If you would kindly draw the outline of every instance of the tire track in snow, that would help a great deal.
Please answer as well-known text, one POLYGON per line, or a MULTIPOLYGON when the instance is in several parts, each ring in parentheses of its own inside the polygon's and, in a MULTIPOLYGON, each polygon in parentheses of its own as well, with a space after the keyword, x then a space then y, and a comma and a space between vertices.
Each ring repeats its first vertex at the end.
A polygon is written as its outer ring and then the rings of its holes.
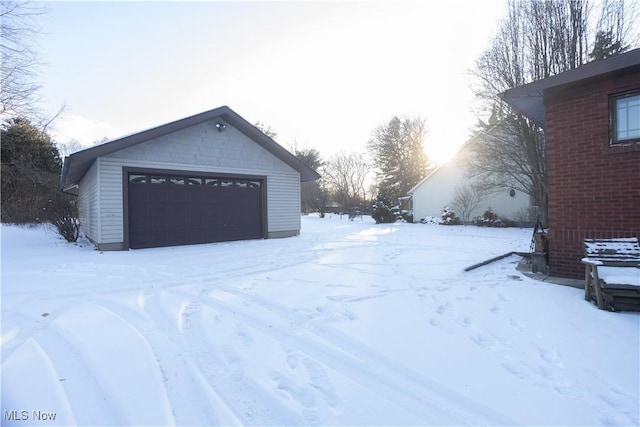
POLYGON ((176 423, 180 425, 237 425, 241 423, 226 408, 226 404, 222 403, 222 397, 206 381, 203 377, 200 369, 194 365, 194 356, 196 347, 185 342, 181 332, 183 328, 183 317, 189 303, 186 299, 176 299, 164 291, 146 296, 142 302, 144 310, 155 326, 157 330, 164 338, 159 342, 151 343, 156 348, 164 347, 159 353, 164 355, 169 354, 169 360, 165 357, 158 361, 165 376, 165 383, 168 389, 176 423), (188 378, 177 377, 180 374, 189 374, 188 378), (170 337, 180 337, 179 343, 170 337))
MULTIPOLYGON (((213 308, 203 307, 200 296, 179 291, 170 294, 190 299, 189 308, 183 313, 181 335, 184 347, 192 363, 193 369, 212 393, 216 394, 216 400, 224 406, 223 410, 228 414, 227 418, 233 418, 238 425, 254 425, 258 424, 277 425, 299 425, 306 424, 305 420, 301 419, 287 408, 283 408, 279 401, 270 393, 257 384, 250 378, 244 375, 244 366, 239 354, 228 344, 219 350, 204 331, 204 318, 211 319, 212 323, 226 323, 230 320, 213 308), (273 408, 279 408, 275 413, 273 408), (286 416, 281 415, 286 412, 286 416)), ((240 333, 238 337, 249 346, 248 338, 240 333)), ((229 424, 228 421, 220 424, 229 424)))
MULTIPOLYGON (((417 415, 433 424, 480 425, 500 424, 515 425, 514 421, 434 382, 384 356, 343 334, 327 327, 322 328, 305 326, 305 319, 293 319, 289 312, 277 307, 272 303, 268 303, 243 295, 217 289, 207 293, 207 298, 202 301, 204 305, 226 315, 238 318, 246 325, 276 339, 288 347, 302 352, 323 365, 336 371, 367 389, 405 409, 410 413, 417 415), (297 328, 304 327, 304 331, 314 337, 305 336, 299 332, 291 333, 291 324, 297 324, 297 328), (267 315, 258 314, 261 308, 268 311, 267 315)), ((190 298, 195 296, 181 290, 176 292, 178 296, 190 298)))
POLYGON ((112 400, 112 408, 120 413, 120 422, 130 424, 175 424, 161 373, 160 367, 151 346, 142 333, 124 318, 102 306, 92 303, 82 305, 64 313, 55 320, 55 327, 73 345, 80 356, 90 368, 92 374, 101 387, 112 400), (124 389, 119 386, 126 383, 130 385, 124 389), (137 381, 130 381, 133 376, 137 381), (111 369, 114 365, 119 368, 111 369))
POLYGON ((8 425, 17 425, 25 422, 24 417, 33 414, 32 421, 40 420, 39 416, 35 415, 37 411, 44 412, 46 424, 53 425, 73 425, 77 424, 58 373, 45 351, 35 339, 30 338, 17 349, 2 365, 2 393, 3 421, 8 425), (26 382, 24 378, 30 375, 37 377, 37 381, 26 382), (17 417, 7 416, 12 411, 20 411, 21 416, 17 417), (33 412, 24 408, 32 408, 33 412))
POLYGON ((104 424, 118 424, 118 411, 109 403, 112 397, 95 378, 91 368, 77 351, 77 347, 62 334, 55 325, 51 324, 46 327, 31 332, 27 338, 33 338, 43 350, 58 375, 76 422, 81 425, 95 423, 96 418, 104 424), (87 402, 92 402, 88 406, 87 402))
POLYGON ((170 315, 161 305, 159 300, 164 293, 160 292, 137 298, 141 310, 135 310, 121 304, 101 300, 101 305, 122 317, 127 318, 134 328, 143 334, 156 355, 156 360, 161 371, 166 391, 175 421, 177 425, 196 425, 206 423, 213 423, 221 425, 233 425, 230 419, 221 417, 212 411, 210 403, 215 400, 217 396, 211 396, 212 391, 204 387, 199 373, 195 370, 181 341, 174 338, 178 336, 177 318, 170 315))

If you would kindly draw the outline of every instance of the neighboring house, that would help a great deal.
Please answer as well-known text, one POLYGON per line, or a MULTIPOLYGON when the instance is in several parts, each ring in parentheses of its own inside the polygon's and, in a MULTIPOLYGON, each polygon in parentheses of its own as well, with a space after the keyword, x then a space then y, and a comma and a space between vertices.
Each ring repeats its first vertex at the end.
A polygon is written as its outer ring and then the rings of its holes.
POLYGON ((640 237, 640 48, 541 80, 506 91, 501 96, 510 105, 544 128, 547 142, 548 196, 548 237, 550 274, 563 277, 584 277, 584 268, 581 264, 583 253, 581 242, 584 238, 640 237))
MULTIPOLYGON (((441 217, 444 207, 449 207, 462 219, 462 213, 453 207, 457 189, 464 186, 471 189, 478 179, 468 176, 466 171, 468 158, 472 144, 477 143, 478 134, 467 141, 449 161, 440 166, 417 184, 409 191, 414 222, 419 222, 422 218, 431 217, 441 217)), ((530 221, 530 196, 515 189, 503 189, 485 194, 475 208, 469 214, 470 221, 481 215, 489 209, 496 214, 511 221, 530 221)))
POLYGON ((116 250, 248 239, 285 237, 298 235, 300 230, 300 182, 318 179, 319 175, 274 141, 229 108, 224 106, 77 152, 65 158, 61 179, 61 187, 64 192, 77 195, 80 219, 84 233, 100 250, 116 250))

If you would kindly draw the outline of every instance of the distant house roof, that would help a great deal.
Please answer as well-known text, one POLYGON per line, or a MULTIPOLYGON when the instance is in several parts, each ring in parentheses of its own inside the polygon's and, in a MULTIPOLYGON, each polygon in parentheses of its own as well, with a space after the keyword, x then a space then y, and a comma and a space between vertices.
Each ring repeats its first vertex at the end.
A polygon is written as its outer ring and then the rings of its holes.
POLYGON ((159 137, 195 125, 217 118, 223 119, 227 123, 231 125, 288 165, 300 173, 300 178, 302 182, 315 180, 319 178, 319 174, 227 106, 223 106, 211 110, 130 135, 113 140, 97 146, 73 153, 65 158, 61 177, 60 186, 63 191, 68 191, 77 186, 93 163, 98 158, 159 137))
POLYGON ((635 49, 628 52, 613 56, 604 60, 593 62, 553 76, 507 90, 499 95, 502 99, 516 110, 528 117, 542 128, 546 127, 546 119, 543 98, 545 91, 565 85, 573 84, 605 74, 620 71, 632 67, 637 67, 640 71, 640 49, 635 49))
POLYGON ((493 136, 492 133, 497 128, 497 124, 491 126, 485 131, 481 130, 474 133, 469 139, 459 146, 455 153, 445 162, 439 165, 425 177, 421 180, 412 188, 408 192, 409 195, 413 195, 418 188, 435 175, 443 168, 452 161, 458 156, 481 136, 493 136))

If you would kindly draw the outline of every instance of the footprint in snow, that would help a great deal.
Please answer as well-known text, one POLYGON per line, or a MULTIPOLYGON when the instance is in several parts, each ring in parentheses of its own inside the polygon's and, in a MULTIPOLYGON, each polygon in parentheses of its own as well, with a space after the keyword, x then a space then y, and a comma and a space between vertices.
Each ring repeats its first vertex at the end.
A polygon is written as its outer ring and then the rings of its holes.
POLYGON ((284 348, 287 365, 290 369, 294 370, 298 367, 299 363, 299 353, 289 348, 284 348))
POLYGON ((246 330, 242 325, 238 325, 238 328, 235 333, 239 338, 241 342, 245 347, 250 347, 253 342, 253 338, 246 330))
POLYGON ((550 350, 542 348, 539 348, 539 355, 542 360, 546 362, 550 363, 559 367, 563 367, 563 364, 561 358, 556 350, 550 350))
POLYGON ((224 348, 222 349, 225 360, 226 360, 228 369, 232 379, 236 381, 241 381, 244 376, 244 363, 240 356, 229 346, 224 346, 224 348))
POLYGON ((501 365, 506 371, 515 376, 516 376, 521 379, 525 379, 526 377, 525 373, 521 366, 513 362, 505 362, 501 363, 501 365))
POLYGON ((283 392, 287 395, 294 401, 305 408, 311 408, 315 406, 315 399, 313 390, 307 388, 299 385, 289 377, 275 371, 270 374, 270 378, 275 382, 277 389, 283 392))
POLYGON ((515 319, 511 319, 510 321, 510 325, 515 328, 519 331, 524 331, 524 328, 521 322, 515 319))
POLYGON ((308 358, 303 358, 303 364, 308 374, 310 382, 309 385, 320 392, 322 397, 330 407, 335 408, 340 404, 340 400, 338 397, 330 379, 323 368, 319 364, 308 358))
POLYGON ((490 337, 481 334, 471 335, 470 339, 474 342, 481 347, 485 348, 489 348, 493 346, 493 341, 490 337))

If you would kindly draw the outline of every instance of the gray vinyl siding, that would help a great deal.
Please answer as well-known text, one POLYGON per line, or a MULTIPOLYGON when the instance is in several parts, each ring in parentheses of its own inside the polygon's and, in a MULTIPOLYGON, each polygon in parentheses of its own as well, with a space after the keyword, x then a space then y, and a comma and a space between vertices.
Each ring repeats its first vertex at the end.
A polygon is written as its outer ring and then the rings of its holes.
POLYGON ((99 207, 98 164, 96 160, 85 175, 79 185, 78 208, 79 218, 81 222, 83 231, 86 237, 95 242, 100 242, 99 225, 99 207))
POLYGON ((99 158, 100 166, 101 190, 100 198, 101 202, 101 227, 102 243, 108 244, 113 243, 120 243, 124 241, 123 220, 122 168, 118 162, 109 161, 109 159, 99 158))
POLYGON ((219 132, 215 126, 216 121, 210 121, 157 138, 99 158, 101 190, 100 194, 102 243, 116 243, 124 241, 123 195, 122 167, 196 171, 211 173, 265 176, 267 189, 267 229, 269 234, 283 232, 297 235, 300 229, 300 177, 299 173, 240 132, 228 124, 224 132, 219 132))
POLYGON ((290 179, 289 177, 277 176, 270 176, 268 184, 268 197, 269 203, 268 205, 269 233, 296 230, 300 230, 301 225, 300 206, 300 184, 299 179, 290 179), (295 212, 296 214, 293 218, 291 212, 295 212))

